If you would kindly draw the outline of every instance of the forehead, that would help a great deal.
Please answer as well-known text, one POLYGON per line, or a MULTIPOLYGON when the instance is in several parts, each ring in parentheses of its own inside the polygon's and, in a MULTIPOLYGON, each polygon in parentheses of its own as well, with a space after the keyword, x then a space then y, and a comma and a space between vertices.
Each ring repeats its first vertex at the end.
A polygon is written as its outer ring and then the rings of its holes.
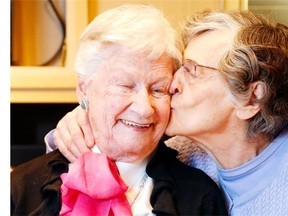
POLYGON ((167 56, 168 55, 163 55, 157 58, 151 58, 146 54, 138 54, 134 52, 130 52, 130 51, 126 49, 111 49, 109 57, 103 63, 101 68, 99 72, 106 73, 106 76, 118 74, 120 76, 124 76, 128 74, 137 76, 140 75, 145 76, 143 77, 149 76, 157 78, 159 76, 172 76, 173 72, 173 63, 172 58, 167 56))
POLYGON ((220 60, 223 56, 230 48, 232 45, 234 34, 232 31, 224 30, 217 30, 213 31, 207 31, 203 33, 192 38, 184 52, 184 59, 191 59, 197 62, 197 63, 213 67, 217 67, 220 60))

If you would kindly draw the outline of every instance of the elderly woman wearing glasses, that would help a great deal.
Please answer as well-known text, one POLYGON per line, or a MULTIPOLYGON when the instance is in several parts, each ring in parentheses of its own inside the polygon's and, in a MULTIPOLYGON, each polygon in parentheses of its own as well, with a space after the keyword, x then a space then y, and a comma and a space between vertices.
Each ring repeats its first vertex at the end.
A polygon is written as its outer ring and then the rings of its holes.
MULTIPOLYGON (((230 215, 288 215, 288 128, 288 27, 278 23, 272 23, 260 16, 245 11, 224 13, 210 12, 203 12, 189 18, 183 30, 183 39, 185 48, 182 65, 175 75, 169 90, 172 94, 171 105, 171 116, 166 132, 169 136, 180 135, 169 139, 166 143, 180 151, 180 155, 188 156, 185 160, 189 165, 202 169, 216 181, 224 192, 230 215)), ((85 145, 91 146, 91 140, 89 122, 81 109, 77 108, 67 115, 60 121, 54 134, 54 141, 64 154, 72 160, 81 152, 89 150, 85 145), (70 137, 75 136, 84 138, 72 143, 70 137), (83 128, 83 136, 79 127, 83 128)))
POLYGON ((117 8, 106 11, 95 18, 84 31, 81 37, 78 51, 75 62, 75 69, 78 74, 77 96, 91 123, 93 139, 98 141, 92 152, 88 152, 70 164, 58 150, 42 156, 13 169, 11 176, 11 215, 117 215, 121 216, 138 215, 226 215, 226 210, 222 194, 214 181, 202 171, 188 166, 176 159, 177 152, 169 148, 160 140, 168 124, 170 113, 170 100, 169 87, 171 83, 175 66, 181 59, 181 53, 177 47, 175 32, 170 26, 168 22, 158 10, 150 6, 138 5, 124 5, 117 8))
MULTIPOLYGON (((225 194, 230 215, 288 215, 288 201, 287 197, 288 187, 288 29, 285 25, 270 22, 249 12, 230 13, 203 13, 195 16, 187 21, 183 35, 185 48, 183 65, 175 74, 170 90, 173 95, 171 101, 171 117, 166 132, 169 136, 182 135, 197 143, 198 150, 194 149, 189 162, 192 165, 202 169, 217 181, 225 194)), ((173 138, 169 143, 176 146, 180 138, 173 138)))

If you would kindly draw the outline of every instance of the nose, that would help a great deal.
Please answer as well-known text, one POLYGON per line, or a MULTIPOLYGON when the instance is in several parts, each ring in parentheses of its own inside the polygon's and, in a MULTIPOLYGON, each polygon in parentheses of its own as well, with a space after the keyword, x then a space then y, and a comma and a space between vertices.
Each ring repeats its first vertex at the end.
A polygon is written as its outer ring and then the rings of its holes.
POLYGON ((131 109, 136 113, 137 113, 142 117, 146 118, 151 117, 154 113, 155 111, 153 106, 154 106, 153 102, 154 104, 153 98, 149 93, 146 88, 143 87, 142 89, 135 94, 133 104, 131 105, 131 109))
POLYGON ((169 90, 170 94, 175 95, 173 94, 181 93, 182 90, 181 85, 181 69, 182 68, 178 69, 175 73, 173 77, 173 79, 170 86, 169 90))

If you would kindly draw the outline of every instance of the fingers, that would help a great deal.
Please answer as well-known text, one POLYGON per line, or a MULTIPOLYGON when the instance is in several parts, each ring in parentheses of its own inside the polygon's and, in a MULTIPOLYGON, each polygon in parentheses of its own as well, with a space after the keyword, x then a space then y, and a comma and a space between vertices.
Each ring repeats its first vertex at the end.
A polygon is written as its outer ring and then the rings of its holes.
POLYGON ((53 135, 54 142, 57 146, 60 151, 70 162, 74 162, 77 158, 70 150, 70 149, 66 146, 71 144, 71 142, 63 141, 63 140, 59 134, 59 133, 56 129, 53 135))
POLYGON ((92 147, 94 146, 94 140, 92 130, 90 126, 87 113, 78 107, 70 112, 65 115, 59 122, 53 135, 54 141, 60 151, 69 161, 73 162, 84 153, 91 150, 87 145, 84 137, 83 132, 89 135, 85 135, 88 145, 92 147), (84 130, 80 128, 84 125, 84 130))
MULTIPOLYGON (((83 128, 83 124, 87 129, 88 125, 90 129, 90 124, 88 120, 88 116, 86 112, 78 106, 78 107, 71 112, 67 114, 66 122, 71 136, 70 139, 72 140, 70 150, 74 153, 75 151, 75 156, 79 157, 78 156, 85 152, 90 151, 90 147, 87 146, 85 139, 86 134, 82 134, 84 133, 83 128)), ((94 142, 93 134, 92 133, 92 129, 89 130, 91 130, 90 135, 91 133, 92 139, 90 136, 90 142, 94 142)), ((93 146, 91 143, 90 144, 93 148, 94 143, 93 146)))
POLYGON ((81 128, 83 133, 84 133, 85 142, 88 148, 90 148, 94 147, 95 143, 95 142, 92 130, 88 116, 87 112, 83 111, 83 109, 79 106, 75 109, 77 109, 77 112, 78 122, 81 128))
POLYGON ((76 151, 71 149, 71 146, 73 146, 72 142, 72 138, 68 126, 70 126, 67 119, 72 114, 68 113, 58 122, 58 123, 54 132, 53 137, 55 145, 57 146, 60 151, 69 161, 73 162, 77 157, 77 156, 81 155, 76 148, 76 151))

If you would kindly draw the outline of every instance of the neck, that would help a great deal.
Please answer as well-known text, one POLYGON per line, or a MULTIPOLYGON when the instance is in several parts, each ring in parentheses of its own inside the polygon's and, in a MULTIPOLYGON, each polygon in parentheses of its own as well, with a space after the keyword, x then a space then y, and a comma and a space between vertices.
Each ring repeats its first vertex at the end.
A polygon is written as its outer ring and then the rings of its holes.
MULTIPOLYGON (((133 185, 139 176, 143 176, 145 172, 147 163, 148 163, 150 156, 148 156, 148 157, 131 162, 124 162, 116 160, 116 163, 121 177, 125 183, 129 186, 133 185)), ((92 149, 93 152, 98 153, 102 153, 96 144, 92 149)))
POLYGON ((132 163, 120 162, 116 162, 120 175, 123 180, 127 185, 128 186, 132 186, 136 182, 138 178, 143 176, 146 172, 146 166, 148 162, 148 158, 146 158, 132 163))
POLYGON ((260 135, 252 139, 248 139, 246 133, 239 133, 239 129, 237 132, 233 133, 214 134, 210 134, 204 137, 197 138, 197 141, 200 147, 204 149, 217 164, 220 168, 229 169, 234 168, 244 164, 254 158, 264 150, 269 144, 269 138, 260 135))

